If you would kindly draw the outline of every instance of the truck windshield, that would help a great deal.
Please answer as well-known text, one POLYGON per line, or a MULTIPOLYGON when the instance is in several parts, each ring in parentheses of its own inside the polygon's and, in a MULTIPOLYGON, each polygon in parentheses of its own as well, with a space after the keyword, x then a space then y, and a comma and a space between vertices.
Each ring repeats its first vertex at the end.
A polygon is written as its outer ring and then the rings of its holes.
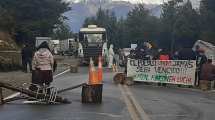
POLYGON ((87 43, 95 43, 102 42, 102 34, 85 34, 84 37, 85 40, 89 42, 87 43))

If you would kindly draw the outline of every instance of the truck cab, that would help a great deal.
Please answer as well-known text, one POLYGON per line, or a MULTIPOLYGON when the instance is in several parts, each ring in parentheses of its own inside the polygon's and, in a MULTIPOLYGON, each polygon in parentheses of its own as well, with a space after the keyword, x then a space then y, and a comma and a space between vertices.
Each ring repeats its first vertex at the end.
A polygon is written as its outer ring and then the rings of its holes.
POLYGON ((107 41, 106 32, 105 28, 98 27, 95 25, 88 25, 88 27, 86 28, 81 28, 79 32, 78 55, 81 61, 80 62, 84 64, 86 63, 87 64, 89 63, 89 59, 92 58, 96 64, 99 56, 100 56, 104 57, 103 58, 104 63, 106 63, 107 59, 106 60, 108 52, 107 45, 107 41))

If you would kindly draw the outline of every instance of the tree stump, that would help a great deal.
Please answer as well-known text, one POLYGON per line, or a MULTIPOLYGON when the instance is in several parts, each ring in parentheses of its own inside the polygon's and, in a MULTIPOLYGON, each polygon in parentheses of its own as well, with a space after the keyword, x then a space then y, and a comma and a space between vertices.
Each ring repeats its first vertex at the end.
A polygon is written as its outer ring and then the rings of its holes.
POLYGON ((78 65, 71 65, 70 68, 70 72, 73 73, 78 73, 78 65))
POLYGON ((210 87, 210 81, 204 80, 200 80, 200 85, 199 85, 201 90, 205 91, 210 89, 209 85, 210 87))
POLYGON ((82 87, 82 103, 102 103, 102 94, 103 84, 87 85, 87 84, 83 86, 82 87))
POLYGON ((125 73, 118 73, 114 76, 113 80, 115 84, 124 84, 126 75, 125 73))

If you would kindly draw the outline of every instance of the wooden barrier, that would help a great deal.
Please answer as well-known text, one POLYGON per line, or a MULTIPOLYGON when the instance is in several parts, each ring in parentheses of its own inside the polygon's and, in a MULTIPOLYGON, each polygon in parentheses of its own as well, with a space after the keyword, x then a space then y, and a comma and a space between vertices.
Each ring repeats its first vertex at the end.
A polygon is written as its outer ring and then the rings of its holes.
MULTIPOLYGON (((38 99, 46 98, 44 97, 50 98, 50 97, 49 93, 47 96, 47 94, 37 93, 33 91, 19 87, 15 87, 10 84, 6 83, 0 82, 0 88, 4 88, 9 89, 16 92, 20 92, 20 93, 28 95, 29 97, 40 98, 38 99)), ((56 96, 55 102, 64 103, 72 103, 66 99, 63 98, 59 96, 56 96)), ((12 101, 7 99, 6 99, 5 101, 12 101)), ((4 100, 3 103, 5 103, 4 100)), ((13 99, 12 97, 11 99, 13 99)), ((2 98, 3 100, 3 97, 2 98)))

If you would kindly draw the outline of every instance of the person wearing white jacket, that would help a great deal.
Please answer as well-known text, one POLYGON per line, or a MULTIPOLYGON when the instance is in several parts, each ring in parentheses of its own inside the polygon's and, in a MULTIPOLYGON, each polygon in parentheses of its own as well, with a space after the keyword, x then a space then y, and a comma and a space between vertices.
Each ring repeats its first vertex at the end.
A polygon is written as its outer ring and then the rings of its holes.
POLYGON ((108 53, 109 57, 109 61, 108 68, 112 68, 114 56, 113 46, 114 47, 111 43, 109 50, 109 55, 108 53))

